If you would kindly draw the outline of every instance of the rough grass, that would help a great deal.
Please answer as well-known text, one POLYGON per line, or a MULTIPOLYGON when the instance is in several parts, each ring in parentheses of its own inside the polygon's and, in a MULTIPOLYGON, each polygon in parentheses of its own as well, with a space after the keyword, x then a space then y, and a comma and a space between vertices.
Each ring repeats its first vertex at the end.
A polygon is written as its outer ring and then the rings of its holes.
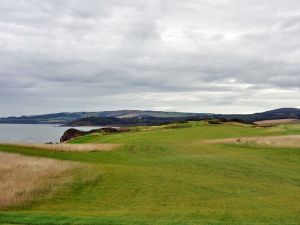
POLYGON ((231 143, 240 144, 257 145, 263 147, 277 148, 281 147, 286 148, 299 148, 300 146, 300 135, 285 135, 281 136, 273 136, 257 137, 253 137, 233 138, 221 139, 205 141, 207 143, 213 143, 226 144, 231 143))
POLYGON ((76 145, 64 143, 58 144, 44 144, 24 143, 3 143, 3 145, 8 145, 24 147, 28 147, 42 149, 55 151, 70 152, 82 152, 101 151, 110 151, 119 147, 120 147, 120 144, 76 144, 76 145))
POLYGON ((274 125, 279 124, 294 123, 299 123, 300 121, 300 120, 296 119, 295 119, 289 118, 291 119, 285 119, 269 120, 265 120, 253 122, 256 124, 259 125, 274 125))
POLYGON ((79 167, 79 164, 49 159, 33 157, 28 157, 15 154, 0 153, 0 208, 4 208, 10 206, 26 202, 52 191, 55 187, 64 185, 72 181, 73 177, 69 171, 79 167))
POLYGON ((71 142, 74 143, 117 143, 123 145, 114 151, 92 152, 58 152, 15 146, 0 146, 0 151, 15 152, 29 155, 83 162, 89 165, 93 165, 94 173, 101 173, 100 177, 92 182, 82 183, 73 187, 73 191, 57 196, 50 201, 46 199, 38 204, 34 204, 25 210, 12 207, 9 211, 0 211, 0 223, 27 224, 78 224, 145 225, 264 225, 299 225, 300 217, 300 153, 298 148, 272 148, 253 145, 213 144, 203 142, 207 140, 241 137, 257 137, 281 135, 300 135, 300 125, 287 125, 269 128, 257 128, 232 124, 212 125, 202 122, 194 122, 190 127, 174 129, 159 127, 148 129, 139 128, 136 132, 132 132, 109 135, 88 135, 71 142))

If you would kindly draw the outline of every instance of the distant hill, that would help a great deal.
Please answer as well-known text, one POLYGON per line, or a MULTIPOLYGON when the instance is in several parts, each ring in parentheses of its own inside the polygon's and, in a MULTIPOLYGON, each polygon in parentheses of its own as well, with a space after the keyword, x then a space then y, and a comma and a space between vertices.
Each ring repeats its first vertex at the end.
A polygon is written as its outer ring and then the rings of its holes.
POLYGON ((206 118, 205 116, 201 117, 200 116, 192 117, 159 117, 143 116, 141 117, 128 117, 124 118, 108 117, 92 117, 84 118, 73 121, 66 124, 66 126, 152 126, 165 124, 179 122, 185 122, 191 120, 193 120, 193 118, 198 119, 202 118, 202 119, 206 118))
POLYGON ((163 118, 183 117, 200 116, 207 116, 211 114, 195 113, 169 112, 157 111, 128 110, 118 110, 116 111, 89 112, 66 112, 50 114, 15 117, 0 118, 0 123, 26 124, 65 124, 77 120, 85 118, 94 117, 99 117, 104 118, 108 117, 119 118, 140 118, 149 117, 158 118, 156 117, 163 118))
POLYGON ((226 119, 230 120, 234 119, 241 120, 247 122, 252 122, 264 120, 268 120, 285 119, 300 119, 300 109, 296 108, 281 108, 273 110, 272 110, 259 113, 249 114, 228 114, 222 115, 224 114, 215 115, 215 117, 225 118, 226 119))
POLYGON ((50 114, 29 116, 13 117, 0 118, 0 123, 30 124, 61 124, 73 126, 90 126, 123 125, 127 126, 134 125, 155 125, 174 122, 181 122, 190 120, 213 119, 221 119, 231 121, 242 121, 250 123, 257 121, 265 120, 288 119, 300 119, 300 109, 296 108, 282 108, 264 112, 251 114, 221 114, 199 113, 166 112, 162 111, 125 110, 94 112, 66 112, 50 114))
POLYGON ((194 120, 213 119, 219 119, 225 121, 236 121, 241 122, 252 123, 256 121, 266 120, 287 119, 300 119, 300 109, 294 108, 280 108, 282 109, 277 109, 260 113, 248 114, 184 114, 184 116, 181 114, 174 114, 173 117, 166 117, 171 114, 166 113, 164 117, 159 116, 155 117, 143 114, 132 116, 130 117, 126 116, 112 117, 114 116, 106 117, 101 116, 95 117, 88 117, 75 120, 68 123, 65 125, 72 126, 114 126, 127 126, 150 125, 156 125, 177 122, 182 122, 194 120))

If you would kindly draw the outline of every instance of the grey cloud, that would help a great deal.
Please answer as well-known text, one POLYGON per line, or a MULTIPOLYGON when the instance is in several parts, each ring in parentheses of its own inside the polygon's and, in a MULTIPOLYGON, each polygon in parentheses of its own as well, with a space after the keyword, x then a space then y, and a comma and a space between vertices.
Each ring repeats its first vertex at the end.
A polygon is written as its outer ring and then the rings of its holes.
POLYGON ((5 106, 0 115, 12 115, 62 111, 103 110, 128 108, 151 109, 164 109, 201 112, 239 111, 243 112, 261 110, 282 106, 298 106, 300 72, 299 29, 299 1, 259 0, 250 1, 226 0, 150 1, 128 0, 123 1, 113 0, 47 0, 43 1, 31 0, 27 1, 3 0, 0 4, 0 102, 5 106), (271 104, 262 104, 267 100, 271 104), (269 95, 277 97, 271 99, 269 95))

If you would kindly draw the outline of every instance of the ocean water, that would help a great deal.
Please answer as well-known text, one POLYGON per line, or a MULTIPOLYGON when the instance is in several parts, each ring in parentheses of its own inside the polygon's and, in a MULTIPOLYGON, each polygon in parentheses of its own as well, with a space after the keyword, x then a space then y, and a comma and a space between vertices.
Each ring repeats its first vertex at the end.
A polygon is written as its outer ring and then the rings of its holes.
MULTIPOLYGON (((59 125, 37 124, 0 124, 0 142, 18 142, 41 143, 52 142, 54 143, 59 142, 60 138, 67 129, 72 127, 60 127, 59 125)), ((98 127, 79 127, 75 129, 87 131, 93 129, 100 128, 98 127)))

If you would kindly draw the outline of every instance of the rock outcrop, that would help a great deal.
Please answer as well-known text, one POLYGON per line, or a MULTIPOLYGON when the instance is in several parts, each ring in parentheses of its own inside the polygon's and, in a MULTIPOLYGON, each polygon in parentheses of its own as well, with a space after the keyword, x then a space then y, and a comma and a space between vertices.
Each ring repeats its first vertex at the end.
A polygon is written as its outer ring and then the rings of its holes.
POLYGON ((64 142, 74 138, 77 137, 83 136, 83 135, 87 134, 87 132, 79 130, 72 128, 67 130, 66 130, 60 139, 60 142, 64 142))
POLYGON ((72 128, 69 129, 65 131, 61 138, 60 139, 60 143, 65 142, 78 137, 93 133, 115 133, 122 132, 126 131, 118 128, 109 127, 105 127, 103 128, 97 129, 93 129, 89 131, 84 131, 72 128))

